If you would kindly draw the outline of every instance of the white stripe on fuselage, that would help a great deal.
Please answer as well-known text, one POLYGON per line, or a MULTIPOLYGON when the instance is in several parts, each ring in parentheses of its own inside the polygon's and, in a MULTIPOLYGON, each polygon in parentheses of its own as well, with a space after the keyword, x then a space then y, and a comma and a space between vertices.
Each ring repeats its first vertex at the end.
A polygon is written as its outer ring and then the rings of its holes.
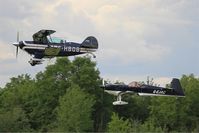
POLYGON ((42 47, 35 47, 25 46, 21 49, 25 50, 26 49, 37 49, 44 50, 46 48, 42 47))
POLYGON ((138 93, 139 96, 164 96, 177 97, 183 97, 185 96, 175 95, 168 95, 160 94, 146 93, 138 93))
MULTIPOLYGON (((161 94, 163 95, 159 94, 147 93, 138 93, 139 96, 164 96, 177 97, 184 97, 186 96, 174 95, 165 95, 161 94)), ((118 96, 119 93, 124 93, 122 94, 130 93, 134 93, 131 91, 124 91, 126 92, 118 91, 106 90, 104 91, 112 95, 118 96)))
POLYGON ((32 44, 26 43, 24 40, 23 42, 25 46, 36 47, 44 47, 44 48, 48 47, 48 45, 40 44, 32 44))
POLYGON ((39 44, 32 44, 26 43, 24 40, 23 42, 25 46, 22 48, 23 50, 28 49, 36 49, 43 50, 47 47, 49 47, 47 45, 39 44))

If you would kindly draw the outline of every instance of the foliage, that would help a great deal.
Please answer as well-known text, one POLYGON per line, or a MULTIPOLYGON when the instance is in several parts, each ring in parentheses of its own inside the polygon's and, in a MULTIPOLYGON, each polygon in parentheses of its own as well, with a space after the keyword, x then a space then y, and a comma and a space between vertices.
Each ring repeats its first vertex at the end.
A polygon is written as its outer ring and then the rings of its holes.
POLYGON ((93 123, 93 122, 91 119, 92 106, 93 106, 95 102, 92 96, 85 92, 80 89, 78 85, 72 85, 68 90, 68 91, 60 100, 60 105, 58 108, 58 128, 60 131, 75 132, 92 131, 93 123))
POLYGON ((34 84, 34 81, 32 81, 29 75, 22 75, 15 78, 11 78, 11 82, 7 84, 5 88, 0 92, 0 131, 3 132, 7 131, 11 132, 18 131, 31 131, 31 125, 29 124, 29 120, 26 112, 28 111, 27 103, 26 100, 27 100, 32 89, 32 84, 34 84))
POLYGON ((150 110, 150 115, 149 119, 155 123, 155 126, 159 126, 167 131, 192 131, 197 128, 199 121, 199 111, 198 113, 199 107, 199 98, 198 100, 199 92, 199 79, 196 78, 192 75, 187 76, 183 75, 181 82, 182 85, 185 90, 185 94, 186 96, 185 98, 165 97, 156 97, 152 98, 152 101, 150 106, 149 107, 151 111, 150 110))
POLYGON ((91 61, 90 58, 81 58, 77 57, 73 62, 73 66, 71 71, 72 73, 71 80, 76 84, 80 86, 81 86, 81 88, 86 90, 86 91, 90 93, 94 93, 94 95, 97 87, 98 89, 100 82, 99 71, 95 68, 96 64, 96 63, 91 61))
POLYGON ((139 132, 156 132, 161 133, 159 132, 164 132, 164 131, 161 127, 155 126, 153 122, 151 121, 145 121, 144 123, 139 125, 139 132))
POLYGON ((108 132, 126 132, 124 133, 129 132, 163 132, 162 128, 158 127, 155 126, 152 121, 148 121, 148 120, 143 123, 143 124, 139 121, 138 120, 126 119, 125 121, 123 117, 120 117, 115 113, 114 112, 111 118, 111 120, 108 124, 108 132))
POLYGON ((51 65, 47 66, 45 71, 44 72, 40 72, 36 75, 36 79, 35 88, 32 92, 31 94, 31 98, 29 104, 32 109, 30 113, 29 111, 29 116, 31 120, 30 123, 31 121, 32 128, 38 131, 48 131, 48 130, 56 119, 56 109, 59 103, 59 98, 65 94, 66 93, 66 89, 70 86, 70 82, 68 79, 71 75, 71 62, 66 58, 59 58, 54 65, 51 65))
POLYGON ((150 106, 150 97, 141 97, 133 95, 133 96, 130 94, 126 94, 123 98, 124 101, 128 101, 128 106, 114 106, 114 111, 118 113, 118 115, 127 119, 131 119, 136 120, 143 122, 148 118, 150 111, 148 107, 149 104, 150 106))
POLYGON ((131 129, 130 122, 127 118, 127 120, 123 120, 122 116, 120 119, 119 116, 115 113, 114 112, 111 118, 111 120, 108 124, 108 132, 118 132, 123 133, 130 132, 131 129))
POLYGON ((197 78, 192 74, 188 76, 187 75, 183 75, 181 79, 181 83, 184 88, 185 88, 185 92, 186 96, 185 99, 181 99, 181 104, 180 102, 178 106, 181 106, 183 109, 184 113, 182 119, 184 120, 184 124, 186 128, 190 131, 196 130, 197 129, 199 131, 199 98, 199 78, 197 78))
POLYGON ((1 110, 0 113, 0 132, 13 132, 17 131, 19 132, 24 131, 22 132, 27 131, 31 131, 31 130, 30 126, 29 121, 24 111, 20 108, 13 108, 12 110, 8 111, 1 110))
POLYGON ((34 131, 38 132, 57 131, 74 131, 78 132, 82 131, 99 132, 105 132, 106 130, 112 132, 199 132, 199 79, 192 74, 190 75, 183 75, 180 80, 186 96, 185 98, 165 97, 140 97, 133 95, 126 95, 122 98, 130 104, 123 106, 113 106, 112 103, 114 101, 115 97, 106 93, 99 87, 102 81, 100 77, 100 72, 96 67, 96 62, 91 61, 91 59, 86 57, 78 57, 71 61, 67 58, 58 58, 55 64, 47 66, 43 72, 39 72, 33 79, 27 74, 23 74, 16 77, 12 77, 10 81, 4 88, 0 88, 0 132, 17 132, 34 131))

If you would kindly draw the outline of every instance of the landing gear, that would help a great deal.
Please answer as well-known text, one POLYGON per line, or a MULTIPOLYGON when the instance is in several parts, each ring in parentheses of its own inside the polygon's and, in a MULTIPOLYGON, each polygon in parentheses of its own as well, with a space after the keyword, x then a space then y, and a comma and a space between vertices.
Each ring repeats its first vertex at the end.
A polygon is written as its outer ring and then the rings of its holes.
POLYGON ((93 56, 93 58, 96 58, 96 55, 91 52, 87 53, 88 56, 89 54, 93 56))
POLYGON ((31 60, 27 62, 30 63, 31 66, 36 66, 34 65, 43 64, 41 63, 45 60, 34 58, 33 59, 29 59, 31 60))
POLYGON ((90 54, 94 57, 92 58, 96 58, 96 55, 92 53, 88 53, 90 54))
POLYGON ((115 101, 114 100, 113 105, 124 105, 128 104, 128 102, 122 101, 122 95, 126 93, 122 93, 122 92, 118 94, 117 97, 117 101, 115 101))

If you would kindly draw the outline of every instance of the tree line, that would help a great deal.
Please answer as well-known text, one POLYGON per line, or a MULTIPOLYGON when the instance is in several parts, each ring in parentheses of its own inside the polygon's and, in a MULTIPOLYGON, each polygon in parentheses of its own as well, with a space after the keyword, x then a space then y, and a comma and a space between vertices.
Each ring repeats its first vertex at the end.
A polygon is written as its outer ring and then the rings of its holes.
POLYGON ((37 73, 34 78, 27 74, 23 74, 16 77, 12 77, 8 83, 2 88, 0 88, 0 132, 24 132, 26 131, 33 132, 37 131, 42 132, 60 132, 64 131, 69 132, 199 132, 199 79, 192 74, 188 75, 182 75, 180 80, 186 96, 185 98, 167 97, 141 97, 134 95, 127 95, 123 98, 130 104, 123 106, 113 106, 112 103, 116 98, 104 92, 100 87, 102 80, 100 76, 100 72, 96 66, 96 62, 91 61, 91 59, 87 57, 78 57, 71 61, 67 58, 58 58, 54 65, 48 65, 44 71, 37 73))

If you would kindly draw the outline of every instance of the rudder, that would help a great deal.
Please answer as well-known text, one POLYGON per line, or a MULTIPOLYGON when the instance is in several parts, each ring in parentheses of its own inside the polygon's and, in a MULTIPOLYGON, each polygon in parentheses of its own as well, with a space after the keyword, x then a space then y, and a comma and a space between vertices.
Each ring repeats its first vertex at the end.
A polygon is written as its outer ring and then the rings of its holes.
POLYGON ((92 36, 87 37, 82 43, 81 46, 85 48, 99 49, 98 48, 98 42, 96 38, 92 36))
POLYGON ((179 79, 174 78, 171 83, 171 88, 173 88, 177 94, 177 95, 181 96, 185 96, 185 95, 181 86, 179 79))

